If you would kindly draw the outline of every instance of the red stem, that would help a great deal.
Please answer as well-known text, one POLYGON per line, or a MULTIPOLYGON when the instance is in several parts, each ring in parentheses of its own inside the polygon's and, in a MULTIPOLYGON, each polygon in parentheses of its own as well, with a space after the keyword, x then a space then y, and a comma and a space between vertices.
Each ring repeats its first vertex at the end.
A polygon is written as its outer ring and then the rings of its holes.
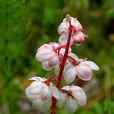
POLYGON ((59 91, 63 92, 61 93, 66 93, 67 95, 72 97, 74 100, 74 96, 72 95, 72 91, 68 91, 63 89, 59 89, 59 91))
MULTIPOLYGON (((62 76, 62 75, 66 61, 68 54, 68 52, 70 44, 70 40, 72 31, 71 26, 71 22, 69 22, 70 24, 69 31, 68 40, 67 41, 65 53, 63 58, 62 61, 60 68, 59 74, 57 82, 56 87, 59 88, 61 82, 62 76)), ((57 100, 53 97, 52 98, 52 103, 51 110, 51 114, 55 114, 55 109, 57 100)))
POLYGON ((49 84, 50 82, 58 79, 58 77, 53 77, 55 78, 51 78, 43 82, 46 84, 49 84))
POLYGON ((66 47, 66 45, 62 45, 58 47, 57 46, 56 50, 66 47))
POLYGON ((79 64, 80 62, 75 60, 75 59, 70 56, 67 57, 73 61, 72 64, 75 66, 79 64))

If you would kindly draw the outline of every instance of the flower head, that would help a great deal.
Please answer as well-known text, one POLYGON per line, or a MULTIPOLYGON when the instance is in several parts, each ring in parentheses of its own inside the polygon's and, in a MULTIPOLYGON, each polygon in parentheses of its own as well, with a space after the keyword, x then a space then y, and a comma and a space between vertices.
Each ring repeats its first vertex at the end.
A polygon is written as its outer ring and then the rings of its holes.
POLYGON ((42 45, 41 47, 37 49, 36 58, 36 60, 42 62, 42 65, 45 70, 49 70, 53 68, 57 63, 59 59, 58 60, 58 56, 55 49, 60 45, 57 43, 52 42, 52 43, 42 45))
POLYGON ((79 105, 84 106, 86 103, 86 96, 83 90, 83 89, 78 86, 64 86, 61 91, 60 95, 60 99, 58 101, 58 107, 60 107, 64 106, 64 107, 68 112, 72 112, 76 111, 77 107, 77 104, 81 104, 79 105))
POLYGON ((78 32, 77 32, 73 35, 72 40, 73 43, 76 44, 81 44, 84 40, 86 36, 87 38, 87 35, 86 35, 80 31, 78 32))
MULTIPOLYGON (((82 30, 82 26, 76 18, 71 17, 71 28, 70 29, 72 29, 71 40, 70 41, 70 45, 74 44, 72 43, 76 44, 80 44, 84 41, 85 37, 86 37, 88 36, 81 32, 82 30)), ((58 33, 60 34, 59 40, 59 44, 61 45, 65 45, 67 42, 69 31, 69 27, 70 27, 69 21, 67 21, 66 17, 60 25, 58 29, 58 33)))
POLYGON ((68 69, 67 70, 64 75, 64 77, 67 83, 71 83, 76 77, 77 76, 81 79, 85 81, 87 81, 91 80, 92 76, 92 70, 99 70, 99 67, 97 66, 98 65, 91 61, 86 61, 85 59, 83 60, 79 59, 78 64, 77 64, 73 66, 68 69))
POLYGON ((33 102, 33 105, 37 106, 39 110, 44 108, 44 105, 45 106, 47 105, 48 107, 45 107, 45 110, 46 109, 50 108, 49 107, 48 103, 51 105, 51 97, 53 96, 57 99, 59 99, 59 92, 57 88, 56 88, 51 82, 49 86, 43 82, 47 81, 46 80, 45 78, 35 77, 33 77, 28 80, 32 81, 32 83, 27 87, 25 92, 27 97, 33 102))
MULTIPOLYGON (((66 18, 64 18, 62 23, 60 25, 58 29, 58 33, 61 35, 62 34, 68 33, 69 31, 69 26, 70 28, 69 20, 68 22, 66 18)), ((82 31, 82 26, 79 21, 75 18, 71 17, 71 25, 74 33, 78 31, 82 31)))

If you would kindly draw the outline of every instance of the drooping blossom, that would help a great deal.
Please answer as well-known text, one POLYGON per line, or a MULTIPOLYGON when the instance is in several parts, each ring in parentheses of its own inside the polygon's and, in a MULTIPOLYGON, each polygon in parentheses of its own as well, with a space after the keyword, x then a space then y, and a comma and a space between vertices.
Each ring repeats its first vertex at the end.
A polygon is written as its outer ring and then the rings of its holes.
POLYGON ((84 106, 86 103, 86 96, 83 89, 78 86, 74 86, 73 85, 69 86, 65 86, 62 88, 63 92, 60 93, 60 97, 57 104, 59 105, 57 106, 61 108, 63 105, 65 109, 69 112, 75 112, 77 109, 77 104, 81 104, 79 105, 84 106), (65 93, 64 91, 65 89, 66 91, 65 93))
MULTIPOLYGON (((64 18, 63 21, 58 28, 58 33, 61 34, 59 35, 64 34, 69 32, 69 26, 70 28, 69 20, 68 22, 66 18, 64 18)), ((76 33, 78 31, 82 31, 82 26, 79 21, 75 18, 71 17, 71 25, 74 33, 76 33)))
POLYGON ((73 82, 77 75, 80 79, 81 79, 85 81, 87 81, 91 80, 92 76, 92 70, 99 70, 99 68, 97 64, 91 61, 88 61, 80 59, 78 62, 78 64, 74 65, 68 69, 66 71, 64 75, 64 79, 66 80, 66 83, 70 83, 73 82))
MULTIPOLYGON (((72 31, 70 43, 71 46, 73 43, 76 44, 80 44, 84 41, 85 37, 87 37, 87 35, 85 35, 82 31, 81 33, 82 29, 82 26, 76 18, 71 17, 71 25, 72 29, 71 27, 72 31)), ((69 25, 70 27, 69 21, 66 20, 66 17, 60 25, 58 29, 58 33, 60 34, 59 40, 59 44, 61 45, 65 45, 67 42, 69 31, 69 25)))
POLYGON ((84 32, 78 31, 80 32, 76 32, 72 37, 72 42, 75 44, 80 44, 85 40, 86 39, 84 38, 88 36, 83 33, 84 32))
POLYGON ((25 93, 27 97, 31 102, 32 100, 33 105, 35 106, 40 110, 46 110, 50 108, 51 104, 51 99, 53 95, 56 99, 59 99, 59 92, 57 88, 56 88, 51 82, 49 86, 43 82, 47 80, 45 78, 37 77, 33 77, 28 80, 31 81, 30 85, 26 88, 25 93))
POLYGON ((42 65, 45 70, 49 70, 53 68, 58 62, 59 59, 57 53, 56 52, 56 48, 60 45, 57 43, 53 42, 51 43, 42 45, 41 47, 37 49, 36 58, 36 60, 42 62, 42 65))

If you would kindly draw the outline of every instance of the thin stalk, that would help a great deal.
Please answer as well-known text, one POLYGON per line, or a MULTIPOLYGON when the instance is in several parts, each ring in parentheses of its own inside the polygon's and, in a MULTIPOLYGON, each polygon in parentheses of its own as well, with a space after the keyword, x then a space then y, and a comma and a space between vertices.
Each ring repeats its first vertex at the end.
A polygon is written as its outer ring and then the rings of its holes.
POLYGON ((75 60, 75 59, 70 56, 66 57, 71 60, 73 61, 71 63, 75 66, 79 64, 80 62, 75 60))
MULTIPOLYGON (((60 68, 59 74, 57 82, 56 87, 59 88, 61 81, 64 68, 68 54, 70 44, 70 40, 72 31, 71 22, 69 21, 70 26, 69 29, 69 33, 67 42, 66 47, 65 53, 63 58, 62 61, 60 68)), ((57 100, 53 97, 52 98, 52 103, 51 110, 51 114, 55 114, 55 109, 57 100)))
POLYGON ((56 50, 66 47, 66 45, 62 45, 58 47, 57 46, 56 50))

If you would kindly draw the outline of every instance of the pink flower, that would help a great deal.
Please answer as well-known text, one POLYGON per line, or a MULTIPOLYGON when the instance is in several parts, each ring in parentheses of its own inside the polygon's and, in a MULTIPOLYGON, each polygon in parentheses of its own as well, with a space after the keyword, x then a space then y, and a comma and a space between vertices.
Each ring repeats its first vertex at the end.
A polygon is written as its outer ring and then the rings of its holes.
MULTIPOLYGON (((82 26, 76 18, 71 17, 71 21, 72 31, 70 43, 71 46, 73 43, 77 44, 81 44, 84 40, 86 36, 87 38, 87 35, 86 35, 81 32, 82 30, 82 26)), ((69 31, 70 24, 69 23, 66 19, 67 18, 65 18, 58 28, 58 32, 60 35, 59 39, 59 43, 60 45, 64 45, 68 43, 67 42, 69 31)))
MULTIPOLYGON (((69 32, 69 29, 70 25, 68 21, 67 22, 66 18, 64 18, 62 23, 60 25, 58 29, 58 33, 60 34, 64 34, 69 32)), ((71 22, 72 28, 74 33, 78 31, 81 31, 82 30, 82 26, 79 21, 75 18, 71 17, 71 22)))
POLYGON ((42 62, 42 65, 45 70, 49 70, 54 67, 57 63, 59 59, 58 60, 58 56, 56 52, 56 48, 60 45, 57 43, 52 42, 52 43, 42 45, 41 47, 37 49, 36 58, 36 60, 42 62))
POLYGON ((26 88, 25 92, 27 97, 31 102, 32 100, 33 105, 37 107, 39 110, 43 110, 43 109, 45 110, 50 108, 51 104, 51 97, 53 96, 57 99, 59 99, 59 92, 57 88, 56 88, 51 82, 49 86, 44 83, 45 80, 46 82, 46 79, 45 78, 37 77, 33 77, 28 80, 32 81, 30 85, 26 88))
POLYGON ((79 60, 79 64, 75 66, 73 66, 66 70, 64 77, 64 78, 66 81, 66 83, 70 83, 73 82, 77 75, 80 79, 87 81, 91 80, 92 76, 92 69, 95 70, 99 70, 99 66, 98 68, 97 64, 93 63, 95 62, 89 61, 85 61, 81 60, 80 62, 79 60))
POLYGON ((72 42, 76 44, 80 44, 84 41, 85 37, 86 37, 88 36, 84 34, 80 31, 78 32, 77 32, 73 35, 72 39, 73 41, 72 42))
POLYGON ((57 104, 59 105, 57 106, 61 108, 63 105, 65 109, 69 112, 75 112, 77 109, 77 104, 81 104, 79 105, 84 106, 86 103, 86 96, 84 90, 78 86, 65 86, 61 89, 66 90, 67 90, 67 92, 67 93, 65 93, 60 92, 60 96, 57 104), (69 95, 70 94, 66 94, 69 93, 71 94, 69 95))

